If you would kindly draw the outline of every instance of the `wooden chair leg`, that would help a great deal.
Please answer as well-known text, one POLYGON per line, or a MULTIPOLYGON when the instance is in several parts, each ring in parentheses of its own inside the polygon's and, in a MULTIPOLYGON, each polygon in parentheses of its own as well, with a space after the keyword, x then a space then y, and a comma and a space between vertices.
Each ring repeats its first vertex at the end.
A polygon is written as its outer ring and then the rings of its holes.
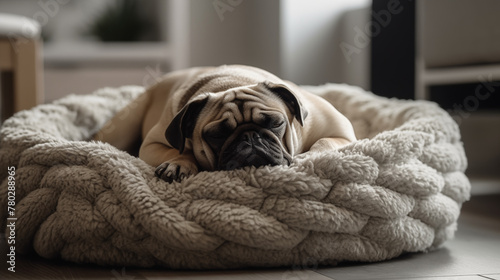
POLYGON ((0 101, 1 105, 0 109, 1 115, 1 121, 3 121, 9 117, 13 114, 13 98, 14 94, 13 83, 13 74, 12 76, 14 56, 11 44, 7 38, 0 38, 0 80, 1 88, 0 86, 1 99, 0 101))
POLYGON ((14 102, 14 98, 13 79, 13 72, 1 72, 1 90, 0 88, 1 95, 1 109, 0 107, 1 115, 1 120, 2 122, 14 114, 14 110, 13 106, 14 102))
POLYGON ((41 88, 41 72, 42 74, 41 62, 39 54, 39 42, 35 40, 20 39, 21 41, 14 45, 15 58, 14 65, 14 109, 15 113, 21 110, 29 109, 43 102, 43 96, 41 88))

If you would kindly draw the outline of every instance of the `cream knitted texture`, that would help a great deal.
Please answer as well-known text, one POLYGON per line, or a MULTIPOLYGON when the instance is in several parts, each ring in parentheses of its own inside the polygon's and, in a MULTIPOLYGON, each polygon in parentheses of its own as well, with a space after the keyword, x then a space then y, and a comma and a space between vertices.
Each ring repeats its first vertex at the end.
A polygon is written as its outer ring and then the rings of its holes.
POLYGON ((7 167, 16 166, 16 249, 18 253, 35 252, 45 258, 61 258, 69 261, 104 265, 163 266, 171 268, 208 269, 316 264, 332 265, 344 261, 381 261, 396 257, 404 252, 422 252, 437 248, 454 235, 462 203, 469 199, 470 185, 464 173, 467 163, 457 126, 446 112, 431 102, 391 100, 379 97, 353 86, 329 84, 306 88, 323 96, 351 120, 359 140, 337 151, 302 154, 295 158, 291 166, 264 167, 230 171, 202 172, 181 182, 169 184, 155 177, 153 168, 137 158, 106 144, 85 141, 122 107, 144 91, 141 87, 104 88, 85 96, 69 96, 53 103, 18 113, 4 123, 0 131, 0 218, 3 229, 7 220, 7 167))

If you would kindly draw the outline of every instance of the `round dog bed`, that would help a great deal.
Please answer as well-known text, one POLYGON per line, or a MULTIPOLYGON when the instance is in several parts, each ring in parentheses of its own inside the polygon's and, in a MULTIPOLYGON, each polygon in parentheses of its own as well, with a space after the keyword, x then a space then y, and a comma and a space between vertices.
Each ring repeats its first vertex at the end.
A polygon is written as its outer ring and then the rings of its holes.
POLYGON ((291 166, 262 167, 220 172, 203 172, 179 182, 167 183, 155 177, 154 168, 137 158, 104 143, 86 141, 114 114, 143 91, 143 87, 104 88, 90 95, 78 96, 74 95, 17 114, 5 122, 0 131, 0 177, 2 184, 0 191, 0 204, 4 206, 16 199, 14 209, 0 207, 0 218, 3 228, 15 218, 16 254, 35 252, 46 259, 60 258, 74 262, 107 265, 201 269, 310 265, 333 265, 343 261, 375 262, 390 259, 406 252, 423 252, 437 248, 454 235, 462 203, 469 198, 470 184, 463 172, 467 165, 458 127, 446 112, 431 102, 385 99, 351 86, 328 84, 307 89, 323 96, 351 120, 359 140, 337 151, 302 154, 295 158, 291 166), (9 191, 13 181, 16 195, 9 191))

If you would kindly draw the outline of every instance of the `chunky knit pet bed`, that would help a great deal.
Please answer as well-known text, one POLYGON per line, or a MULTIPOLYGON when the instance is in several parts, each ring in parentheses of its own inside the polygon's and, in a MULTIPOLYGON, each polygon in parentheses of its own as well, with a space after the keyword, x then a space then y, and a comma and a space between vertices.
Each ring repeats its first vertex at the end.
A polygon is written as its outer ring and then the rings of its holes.
POLYGON ((308 89, 321 95, 331 102, 352 121, 359 140, 337 151, 301 154, 290 166, 263 167, 221 172, 202 172, 179 183, 169 184, 155 177, 153 168, 139 159, 106 144, 86 141, 117 111, 144 90, 140 87, 104 88, 91 95, 69 97, 19 113, 5 122, 0 130, 0 178, 2 182, 0 196, 0 217, 3 229, 8 218, 15 218, 16 254, 35 252, 45 258, 60 258, 75 262, 149 267, 158 265, 173 268, 202 269, 323 264, 332 265, 342 261, 380 261, 393 258, 405 252, 422 252, 437 248, 454 235, 461 206, 469 197, 470 185, 464 173, 467 163, 457 126, 446 112, 429 102, 389 100, 350 86, 329 84, 308 89), (7 213, 8 185, 15 178, 15 213, 7 213), (15 166, 15 175, 9 179, 7 169, 15 166))

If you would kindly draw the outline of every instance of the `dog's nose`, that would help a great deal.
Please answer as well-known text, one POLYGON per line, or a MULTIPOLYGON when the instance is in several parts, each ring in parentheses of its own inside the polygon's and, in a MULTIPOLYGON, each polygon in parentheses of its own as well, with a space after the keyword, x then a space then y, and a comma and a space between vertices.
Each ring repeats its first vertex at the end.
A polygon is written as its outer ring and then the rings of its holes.
POLYGON ((261 137, 257 131, 249 130, 251 131, 247 131, 243 132, 241 136, 241 140, 247 142, 252 143, 258 141, 261 137))
MULTIPOLYGON (((259 167, 265 165, 277 165, 282 156, 275 151, 269 149, 271 145, 265 136, 261 135, 257 130, 248 130, 241 133, 236 139, 230 147, 229 147, 222 153, 219 164, 220 168, 224 170, 228 170, 237 169, 246 166, 252 166, 259 167)), ((278 148, 273 150, 279 150, 278 148)))

